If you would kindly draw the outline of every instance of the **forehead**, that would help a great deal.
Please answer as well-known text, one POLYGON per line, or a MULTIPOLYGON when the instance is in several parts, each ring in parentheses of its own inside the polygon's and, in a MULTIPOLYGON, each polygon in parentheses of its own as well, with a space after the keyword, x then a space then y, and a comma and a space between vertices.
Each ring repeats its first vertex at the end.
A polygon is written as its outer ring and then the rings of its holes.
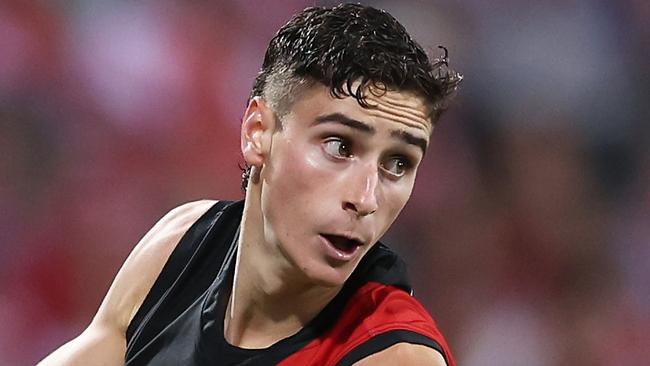
MULTIPOLYGON (((375 125, 385 125, 393 129, 408 130, 428 139, 432 131, 433 126, 429 118, 428 110, 421 98, 410 92, 389 90, 385 91, 371 88, 367 88, 364 94, 368 107, 362 107, 354 97, 337 98, 332 96, 328 87, 319 84, 302 91, 302 95, 294 102, 288 113, 295 116, 299 120, 320 115, 335 113, 342 113, 349 117, 375 125)), ((352 86, 355 91, 356 86, 352 86)))
POLYGON ((427 136, 431 134, 433 126, 429 118, 426 106, 421 98, 410 92, 387 90, 389 91, 377 91, 371 88, 365 93, 366 99, 371 108, 363 109, 366 113, 374 117, 385 119, 407 128, 420 130, 426 134, 427 136))

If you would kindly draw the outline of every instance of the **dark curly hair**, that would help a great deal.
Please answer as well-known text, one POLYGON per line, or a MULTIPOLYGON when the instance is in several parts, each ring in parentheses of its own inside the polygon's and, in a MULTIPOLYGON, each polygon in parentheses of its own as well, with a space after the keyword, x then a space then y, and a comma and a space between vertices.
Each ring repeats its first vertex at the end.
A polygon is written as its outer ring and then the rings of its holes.
MULTIPOLYGON (((357 4, 344 4, 332 8, 316 7, 308 8, 297 14, 281 28, 270 42, 260 71, 255 80, 250 97, 262 96, 280 118, 285 115, 299 96, 301 89, 320 83, 328 87, 332 96, 339 98, 353 96, 362 107, 370 108, 364 94, 369 90, 374 94, 394 90, 411 92, 422 98, 428 110, 431 122, 435 124, 446 107, 448 101, 462 79, 462 75, 448 68, 447 51, 443 46, 444 56, 430 60, 420 45, 412 39, 403 26, 392 16, 385 11, 357 4)), ((242 185, 245 190, 250 172, 249 167, 243 166, 242 185)))

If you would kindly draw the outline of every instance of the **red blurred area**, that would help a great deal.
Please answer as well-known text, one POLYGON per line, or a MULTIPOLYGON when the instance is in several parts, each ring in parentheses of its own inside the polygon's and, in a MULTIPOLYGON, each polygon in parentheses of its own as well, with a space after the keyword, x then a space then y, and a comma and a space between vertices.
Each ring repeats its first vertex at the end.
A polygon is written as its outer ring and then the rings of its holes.
MULTIPOLYGON (((410 203, 386 238, 409 262, 416 293, 437 320, 462 365, 645 365, 650 355, 650 161, 647 96, 649 14, 643 1, 630 0, 617 3, 593 2, 435 1, 365 2, 389 10, 434 54, 439 43, 449 47, 452 65, 465 73, 466 80, 456 101, 436 129, 410 203)), ((161 215, 178 204, 201 198, 241 199, 240 181, 239 121, 268 40, 292 13, 314 2, 295 1, 261 4, 238 1, 194 2, 30 2, 9 0, 0 3, 0 360, 0 365, 31 364, 81 331, 92 317, 118 268, 138 240, 161 215)))

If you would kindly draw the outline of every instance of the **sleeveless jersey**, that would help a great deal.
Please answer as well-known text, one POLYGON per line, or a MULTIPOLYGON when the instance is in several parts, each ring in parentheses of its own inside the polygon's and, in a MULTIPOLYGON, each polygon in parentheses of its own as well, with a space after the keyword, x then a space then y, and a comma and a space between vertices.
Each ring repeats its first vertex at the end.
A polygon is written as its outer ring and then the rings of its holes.
POLYGON ((264 349, 243 349, 229 344, 224 338, 223 321, 236 250, 244 202, 221 202, 213 206, 190 227, 171 254, 150 291, 129 325, 126 333, 127 347, 125 362, 126 366, 149 365, 215 365, 234 366, 299 365, 338 366, 349 365, 395 344, 403 342, 432 347, 441 353, 449 366, 456 366, 447 344, 430 316, 418 301, 409 294, 411 290, 407 280, 404 262, 385 245, 378 243, 367 253, 336 296, 311 322, 298 332, 264 349))

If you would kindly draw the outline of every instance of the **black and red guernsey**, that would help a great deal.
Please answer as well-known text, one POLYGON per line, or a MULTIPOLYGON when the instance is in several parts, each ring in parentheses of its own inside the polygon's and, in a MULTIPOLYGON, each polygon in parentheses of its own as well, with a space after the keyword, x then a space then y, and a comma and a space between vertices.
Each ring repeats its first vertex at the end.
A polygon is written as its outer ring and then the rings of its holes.
POLYGON ((439 351, 449 366, 456 366, 447 344, 431 317, 418 301, 409 294, 411 290, 406 278, 405 264, 395 253, 379 242, 368 252, 337 295, 311 322, 297 333, 263 349, 243 349, 229 344, 224 338, 223 324, 225 309, 231 282, 244 202, 221 202, 215 204, 188 230, 170 256, 127 330, 127 349, 125 360, 126 366, 147 365, 215 365, 232 366, 303 365, 334 366, 349 365, 395 344, 403 342, 431 347, 439 351))

